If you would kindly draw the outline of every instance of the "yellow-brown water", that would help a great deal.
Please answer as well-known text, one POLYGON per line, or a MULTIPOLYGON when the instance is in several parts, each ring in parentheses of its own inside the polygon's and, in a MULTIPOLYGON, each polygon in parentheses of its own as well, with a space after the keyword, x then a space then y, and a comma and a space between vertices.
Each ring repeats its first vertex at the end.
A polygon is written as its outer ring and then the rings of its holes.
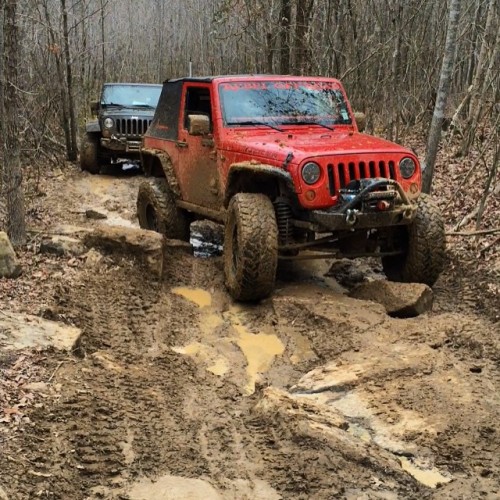
MULTIPOLYGON (((212 297, 209 292, 198 288, 177 287, 172 289, 172 292, 183 297, 203 309, 200 320, 200 329, 203 335, 203 339, 181 347, 173 347, 174 351, 190 357, 204 365, 207 370, 219 376, 225 375, 231 368, 229 346, 233 344, 237 346, 246 359, 246 379, 243 386, 244 391, 249 395, 255 391, 255 385, 262 375, 270 369, 276 356, 283 355, 285 347, 279 338, 273 333, 255 332, 250 332, 244 324, 246 311, 242 306, 233 306, 221 314, 212 307, 212 297), (216 330, 225 326, 225 332, 232 330, 236 335, 218 336, 216 330)), ((308 341, 304 336, 296 339, 297 348, 295 354, 297 362, 308 358, 312 353, 308 341)))
POLYGON ((276 356, 283 354, 285 347, 279 338, 275 334, 257 333, 252 333, 241 323, 245 313, 242 308, 234 306, 227 312, 224 315, 230 322, 237 335, 234 340, 244 355, 247 361, 247 366, 246 370, 248 378, 244 388, 248 395, 255 393, 255 384, 259 379, 261 375, 269 370, 276 356))
POLYGON ((198 288, 178 287, 172 288, 172 292, 183 297, 196 305, 201 308, 207 307, 211 306, 212 302, 212 297, 210 293, 202 289, 198 288))

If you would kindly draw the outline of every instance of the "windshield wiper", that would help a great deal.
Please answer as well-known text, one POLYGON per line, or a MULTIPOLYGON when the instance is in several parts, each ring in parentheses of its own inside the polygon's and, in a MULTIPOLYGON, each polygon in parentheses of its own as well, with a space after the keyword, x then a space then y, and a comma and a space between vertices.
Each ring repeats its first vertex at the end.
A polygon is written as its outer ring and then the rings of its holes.
POLYGON ((301 120, 303 121, 295 121, 285 124, 294 125, 316 125, 321 126, 329 130, 334 131, 335 129, 334 127, 321 122, 313 121, 301 120))
POLYGON ((112 103, 103 103, 102 106, 107 107, 117 107, 121 108, 126 107, 125 105, 111 102, 112 103))
POLYGON ((238 125, 243 125, 241 126, 250 125, 260 125, 269 127, 280 132, 284 131, 278 127, 266 122, 257 121, 253 120, 249 120, 249 121, 228 122, 227 125, 231 126, 238 125))
POLYGON ((148 104, 134 104, 129 107, 141 108, 150 109, 155 109, 155 106, 152 106, 148 104))

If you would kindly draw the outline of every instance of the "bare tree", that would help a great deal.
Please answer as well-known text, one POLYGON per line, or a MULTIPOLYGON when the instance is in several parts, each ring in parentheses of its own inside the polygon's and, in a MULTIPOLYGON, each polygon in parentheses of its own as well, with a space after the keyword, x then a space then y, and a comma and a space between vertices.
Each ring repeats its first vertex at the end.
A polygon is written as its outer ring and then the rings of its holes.
POLYGON ((449 14, 447 34, 446 42, 440 76, 439 86, 430 130, 428 138, 425 161, 423 168, 423 191, 430 194, 438 147, 440 140, 445 108, 450 89, 453 68, 455 60, 457 35, 458 33, 458 23, 461 7, 461 0, 451 0, 449 14))
POLYGON ((4 35, 3 52, 1 56, 4 62, 4 78, 2 111, 3 109, 3 152, 2 189, 6 196, 7 206, 7 231, 14 247, 26 244, 25 205, 24 194, 22 184, 22 173, 20 159, 20 146, 18 112, 19 108, 18 83, 18 67, 19 41, 16 15, 18 5, 16 0, 5 0, 3 8, 4 35))

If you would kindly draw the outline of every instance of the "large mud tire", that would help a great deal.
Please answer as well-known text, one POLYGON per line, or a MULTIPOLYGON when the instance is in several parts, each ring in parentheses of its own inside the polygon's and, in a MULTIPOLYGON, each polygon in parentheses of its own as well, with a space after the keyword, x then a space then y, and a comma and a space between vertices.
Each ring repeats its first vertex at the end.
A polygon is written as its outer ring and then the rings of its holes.
POLYGON ((80 166, 82 171, 87 171, 92 174, 99 174, 101 167, 99 161, 99 151, 100 147, 99 142, 99 138, 92 134, 87 133, 84 137, 81 144, 80 161, 80 166))
POLYGON ((173 195, 165 179, 157 178, 151 178, 140 183, 137 202, 137 214, 139 222, 141 228, 156 231, 164 235, 170 239, 176 239, 184 241, 189 241, 190 235, 190 223, 185 213, 176 206, 173 195))
POLYGON ((278 256, 278 232, 274 208, 270 200, 267 196, 260 194, 238 193, 231 199, 228 209, 225 227, 224 246, 224 265, 226 286, 233 299, 241 301, 256 301, 271 295, 275 285, 278 256))
POLYGON ((444 223, 440 211, 428 195, 422 194, 419 199, 416 218, 410 226, 401 228, 399 234, 404 251, 403 255, 382 258, 383 269, 389 280, 401 282, 419 282, 433 287, 444 267, 445 261, 445 232, 444 223))

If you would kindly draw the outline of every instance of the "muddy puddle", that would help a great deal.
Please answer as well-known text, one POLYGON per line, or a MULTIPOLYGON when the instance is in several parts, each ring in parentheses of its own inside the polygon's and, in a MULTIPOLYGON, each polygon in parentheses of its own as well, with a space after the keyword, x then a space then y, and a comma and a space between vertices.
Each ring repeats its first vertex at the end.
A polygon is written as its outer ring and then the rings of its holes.
MULTIPOLYGON (((199 288, 175 287, 172 291, 200 308, 200 330, 203 334, 203 338, 187 345, 173 347, 174 351, 192 358, 205 366, 206 370, 222 377, 230 371, 234 352, 233 346, 237 346, 244 358, 246 378, 242 383, 242 388, 247 396, 255 393, 255 385, 261 380, 261 376, 271 368, 274 360, 285 352, 285 346, 277 335, 270 333, 250 331, 245 325, 245 307, 233 305, 226 310, 217 309, 212 302, 212 297, 210 293, 199 288), (220 335, 220 329, 224 330, 224 335, 220 335)), ((300 359, 303 354, 299 349, 295 354, 295 359, 300 359)), ((305 339, 302 339, 305 351, 307 348, 305 339)))

